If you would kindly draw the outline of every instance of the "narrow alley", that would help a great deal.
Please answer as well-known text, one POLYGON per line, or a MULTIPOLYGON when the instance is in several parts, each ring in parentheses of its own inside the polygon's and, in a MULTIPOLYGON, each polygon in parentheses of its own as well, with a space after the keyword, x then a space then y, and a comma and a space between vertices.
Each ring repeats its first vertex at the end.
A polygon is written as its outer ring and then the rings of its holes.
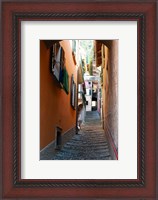
POLYGON ((118 40, 41 40, 40 43, 40 137, 39 154, 40 160, 116 160, 118 157, 118 89, 118 80, 117 76, 118 66, 118 40))
MULTIPOLYGON (((74 135, 71 140, 66 143, 61 150, 56 150, 52 155, 51 159, 54 160, 111 160, 111 155, 110 157, 109 149, 106 137, 105 136, 104 131, 101 126, 100 116, 99 115, 97 111, 92 111, 86 113, 85 123, 82 125, 82 129, 77 133, 79 134, 74 135)), ((49 153, 45 152, 45 160, 46 158, 49 153)), ((43 158, 44 160, 44 156, 43 154, 43 158)))

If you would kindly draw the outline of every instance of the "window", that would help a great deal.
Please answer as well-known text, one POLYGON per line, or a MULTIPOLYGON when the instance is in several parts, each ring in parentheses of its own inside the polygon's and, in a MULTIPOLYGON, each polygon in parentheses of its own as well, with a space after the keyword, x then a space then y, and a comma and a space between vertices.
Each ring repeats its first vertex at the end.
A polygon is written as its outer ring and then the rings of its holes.
POLYGON ((57 43, 54 44, 52 48, 52 71, 57 80, 60 82, 60 73, 63 68, 64 68, 65 60, 65 55, 64 51, 60 45, 58 41, 57 43))

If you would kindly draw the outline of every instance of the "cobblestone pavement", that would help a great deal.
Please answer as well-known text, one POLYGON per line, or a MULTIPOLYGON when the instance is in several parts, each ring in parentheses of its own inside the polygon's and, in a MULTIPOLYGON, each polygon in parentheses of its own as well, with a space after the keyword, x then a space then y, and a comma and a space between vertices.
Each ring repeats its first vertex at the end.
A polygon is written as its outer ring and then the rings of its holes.
POLYGON ((95 111, 91 111, 93 112, 87 112, 86 115, 86 120, 84 124, 78 134, 74 135, 71 140, 64 145, 62 149, 57 152, 53 157, 52 155, 52 160, 111 160, 111 158, 107 141, 103 129, 102 130, 99 114, 95 111))

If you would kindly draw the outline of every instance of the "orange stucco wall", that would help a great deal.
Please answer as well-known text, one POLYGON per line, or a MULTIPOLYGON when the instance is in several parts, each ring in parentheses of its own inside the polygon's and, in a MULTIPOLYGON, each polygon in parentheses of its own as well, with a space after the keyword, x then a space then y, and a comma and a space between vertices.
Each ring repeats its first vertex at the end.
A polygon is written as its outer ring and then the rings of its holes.
POLYGON ((66 66, 69 76, 69 94, 67 95, 65 91, 61 88, 60 87, 58 83, 53 76, 50 71, 50 49, 47 49, 45 45, 44 41, 40 41, 40 149, 42 149, 55 139, 55 130, 56 126, 58 126, 62 128, 62 133, 64 133, 71 128, 75 126, 76 122, 76 110, 73 109, 70 104, 70 86, 71 76, 73 73, 75 82, 76 84, 77 78, 77 69, 75 65, 73 60, 71 47, 69 42, 68 40, 64 40, 60 42, 60 44, 63 48, 65 52, 66 66))

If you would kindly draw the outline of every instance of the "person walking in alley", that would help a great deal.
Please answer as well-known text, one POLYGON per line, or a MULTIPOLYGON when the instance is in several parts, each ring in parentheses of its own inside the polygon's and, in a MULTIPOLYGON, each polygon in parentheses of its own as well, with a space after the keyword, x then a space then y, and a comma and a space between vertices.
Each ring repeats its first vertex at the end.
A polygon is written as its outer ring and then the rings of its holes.
POLYGON ((78 105, 78 126, 77 127, 79 131, 81 129, 81 125, 83 120, 82 114, 83 108, 83 104, 82 103, 78 105))

